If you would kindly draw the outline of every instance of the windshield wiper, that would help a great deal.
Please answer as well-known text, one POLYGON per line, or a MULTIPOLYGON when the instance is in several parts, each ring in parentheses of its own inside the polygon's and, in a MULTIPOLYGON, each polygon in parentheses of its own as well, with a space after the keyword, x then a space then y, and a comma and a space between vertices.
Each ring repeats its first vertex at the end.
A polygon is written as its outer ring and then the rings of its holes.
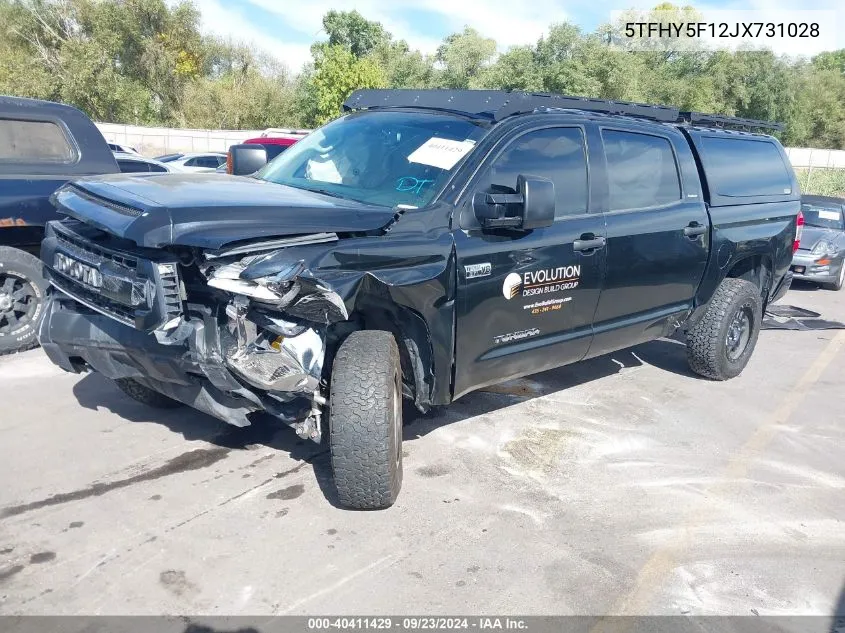
POLYGON ((328 189, 315 188, 301 187, 301 189, 312 192, 317 193, 336 198, 345 199, 349 199, 342 195, 332 191, 326 190, 328 189))

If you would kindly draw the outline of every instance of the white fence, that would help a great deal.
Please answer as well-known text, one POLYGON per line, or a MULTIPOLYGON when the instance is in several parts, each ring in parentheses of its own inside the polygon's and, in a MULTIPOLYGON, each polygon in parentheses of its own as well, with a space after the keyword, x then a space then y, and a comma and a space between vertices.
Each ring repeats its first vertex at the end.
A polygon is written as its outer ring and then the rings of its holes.
MULTIPOLYGON (((239 143, 249 138, 260 136, 264 130, 215 130, 160 128, 104 123, 96 123, 108 142, 120 143, 134 147, 141 153, 148 156, 155 156, 173 152, 227 151, 230 145, 239 143)), ((807 148, 785 148, 793 167, 831 168, 845 169, 845 151, 807 148)))
POLYGON ((161 128, 102 123, 96 123, 99 129, 108 142, 135 147, 142 155, 155 156, 176 152, 184 152, 227 151, 230 146, 252 137, 260 136, 263 130, 214 130, 161 128))
POLYGON ((820 168, 845 169, 845 151, 841 150, 836 150, 805 148, 785 148, 793 167, 812 168, 820 168))

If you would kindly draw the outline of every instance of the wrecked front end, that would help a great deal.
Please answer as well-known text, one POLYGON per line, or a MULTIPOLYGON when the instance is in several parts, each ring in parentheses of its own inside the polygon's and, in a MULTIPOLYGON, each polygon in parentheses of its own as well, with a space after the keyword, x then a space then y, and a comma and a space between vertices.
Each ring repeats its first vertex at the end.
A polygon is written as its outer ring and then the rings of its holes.
POLYGON ((195 248, 144 249, 75 219, 50 223, 41 249, 46 271, 54 288, 40 326, 39 341, 52 362, 73 373, 92 369, 111 379, 130 379, 236 426, 247 426, 256 413, 266 412, 292 426, 301 437, 321 441, 327 347, 334 327, 350 318, 342 296, 311 273, 303 259, 277 257, 290 246, 308 247, 338 240, 333 233, 277 240, 242 248, 204 252, 195 248))

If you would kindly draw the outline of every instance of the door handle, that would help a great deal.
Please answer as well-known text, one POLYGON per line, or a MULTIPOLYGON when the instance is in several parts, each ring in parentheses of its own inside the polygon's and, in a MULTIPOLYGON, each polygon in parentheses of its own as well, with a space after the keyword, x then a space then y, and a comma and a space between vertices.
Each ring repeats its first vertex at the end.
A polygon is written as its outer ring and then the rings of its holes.
POLYGON ((578 239, 573 241, 573 251, 580 252, 592 251, 604 247, 606 243, 606 239, 603 237, 595 237, 590 239, 578 239))
POLYGON ((697 238, 697 236, 704 234, 707 230, 707 226, 701 224, 696 221, 693 221, 686 227, 683 230, 684 235, 691 238, 697 238))

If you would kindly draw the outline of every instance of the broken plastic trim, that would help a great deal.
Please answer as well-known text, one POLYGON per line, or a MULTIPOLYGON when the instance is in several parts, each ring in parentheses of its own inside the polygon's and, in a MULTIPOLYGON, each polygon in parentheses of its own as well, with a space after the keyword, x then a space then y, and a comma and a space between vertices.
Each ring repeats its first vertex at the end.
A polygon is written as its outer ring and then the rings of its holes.
POLYGON ((273 326, 267 329, 262 328, 249 318, 260 315, 250 309, 250 300, 243 296, 236 296, 226 309, 228 320, 227 325, 221 333, 221 341, 226 341, 223 351, 224 361, 228 368, 248 384, 269 393, 282 401, 301 396, 309 398, 312 404, 306 419, 294 425, 300 436, 319 442, 321 438, 321 422, 322 410, 325 400, 320 393, 320 382, 325 356, 325 333, 314 328, 310 328, 275 317, 263 316, 263 322, 273 326))
POLYGON ((323 282, 310 276, 302 261, 282 263, 277 271, 260 277, 250 276, 250 267, 267 261, 268 255, 252 256, 217 268, 209 267, 208 282, 209 286, 251 299, 258 303, 292 316, 325 325, 348 319, 348 311, 342 298, 323 282))
POLYGON ((222 249, 215 251, 206 251, 204 254, 206 258, 210 260, 238 255, 279 249, 291 246, 295 246, 316 244, 337 241, 338 237, 336 233, 320 233, 312 235, 249 243, 222 249))

